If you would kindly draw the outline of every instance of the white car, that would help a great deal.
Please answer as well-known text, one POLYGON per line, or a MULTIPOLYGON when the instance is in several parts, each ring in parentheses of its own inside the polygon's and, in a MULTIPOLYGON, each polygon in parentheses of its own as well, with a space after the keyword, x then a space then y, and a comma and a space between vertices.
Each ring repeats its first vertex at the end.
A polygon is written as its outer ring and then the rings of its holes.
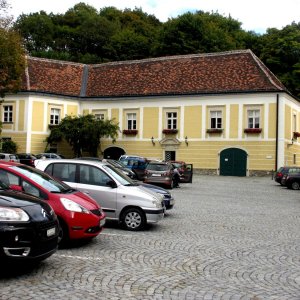
POLYGON ((19 162, 19 160, 16 154, 4 153, 0 153, 0 160, 11 162, 19 162))
POLYGON ((88 194, 99 203, 106 215, 106 219, 117 220, 128 230, 141 230, 148 223, 155 223, 163 218, 165 210, 163 196, 141 186, 134 182, 120 171, 107 163, 95 161, 70 159, 46 160, 41 159, 36 161, 36 168, 42 170, 50 175, 63 181, 72 187, 88 194))

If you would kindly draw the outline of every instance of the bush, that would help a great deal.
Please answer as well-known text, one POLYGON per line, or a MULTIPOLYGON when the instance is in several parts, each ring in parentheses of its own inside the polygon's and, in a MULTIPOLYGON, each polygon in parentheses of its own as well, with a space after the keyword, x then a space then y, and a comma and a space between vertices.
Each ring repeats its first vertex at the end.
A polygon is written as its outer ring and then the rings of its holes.
POLYGON ((6 141, 5 140, 2 144, 2 152, 5 153, 11 153, 15 154, 17 151, 18 146, 17 145, 14 141, 10 140, 6 141))

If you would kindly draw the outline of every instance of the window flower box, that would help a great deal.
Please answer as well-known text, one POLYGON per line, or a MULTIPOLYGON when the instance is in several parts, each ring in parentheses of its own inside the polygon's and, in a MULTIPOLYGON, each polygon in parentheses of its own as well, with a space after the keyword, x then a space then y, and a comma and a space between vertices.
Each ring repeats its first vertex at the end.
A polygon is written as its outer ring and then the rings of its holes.
POLYGON ((138 131, 139 130, 133 129, 124 129, 123 132, 123 134, 128 135, 137 135, 138 131))
POLYGON ((300 137, 300 132, 293 132, 293 138, 296 139, 299 137, 300 137))
POLYGON ((258 134, 262 132, 262 128, 245 128, 244 131, 244 133, 251 134, 258 134))
POLYGON ((177 134, 178 132, 178 130, 176 129, 163 129, 162 133, 165 134, 177 134))
POLYGON ((210 128, 205 131, 209 134, 219 134, 223 132, 223 129, 219 128, 210 128))

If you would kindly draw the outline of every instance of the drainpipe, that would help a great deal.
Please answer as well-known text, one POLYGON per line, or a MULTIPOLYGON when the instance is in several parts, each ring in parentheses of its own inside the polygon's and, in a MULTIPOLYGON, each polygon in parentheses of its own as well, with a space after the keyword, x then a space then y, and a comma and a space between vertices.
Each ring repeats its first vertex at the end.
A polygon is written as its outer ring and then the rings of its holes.
POLYGON ((279 121, 279 94, 277 94, 276 97, 276 149, 275 166, 275 172, 277 171, 278 167, 278 143, 279 143, 278 139, 279 121))

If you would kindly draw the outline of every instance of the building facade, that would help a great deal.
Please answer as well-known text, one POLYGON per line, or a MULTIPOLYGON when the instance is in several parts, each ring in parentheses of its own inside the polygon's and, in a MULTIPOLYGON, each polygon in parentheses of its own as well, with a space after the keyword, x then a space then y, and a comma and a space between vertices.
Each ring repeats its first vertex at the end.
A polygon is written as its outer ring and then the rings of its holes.
MULTIPOLYGON (((39 153, 45 151, 45 139, 49 134, 49 125, 57 125, 65 115, 94 114, 97 118, 112 119, 120 126, 120 132, 116 142, 102 138, 98 156, 117 158, 122 154, 133 154, 152 158, 182 160, 193 164, 194 168, 204 173, 244 176, 264 174, 284 165, 300 165, 300 101, 294 97, 250 50, 228 52, 168 57, 134 61, 119 62, 96 65, 87 65, 28 57, 28 66, 24 75, 22 91, 17 94, 6 96, 1 106, 3 128, 1 137, 13 139, 19 145, 19 152, 39 153)), ((50 146, 66 156, 72 157, 72 153, 66 142, 50 146)))

